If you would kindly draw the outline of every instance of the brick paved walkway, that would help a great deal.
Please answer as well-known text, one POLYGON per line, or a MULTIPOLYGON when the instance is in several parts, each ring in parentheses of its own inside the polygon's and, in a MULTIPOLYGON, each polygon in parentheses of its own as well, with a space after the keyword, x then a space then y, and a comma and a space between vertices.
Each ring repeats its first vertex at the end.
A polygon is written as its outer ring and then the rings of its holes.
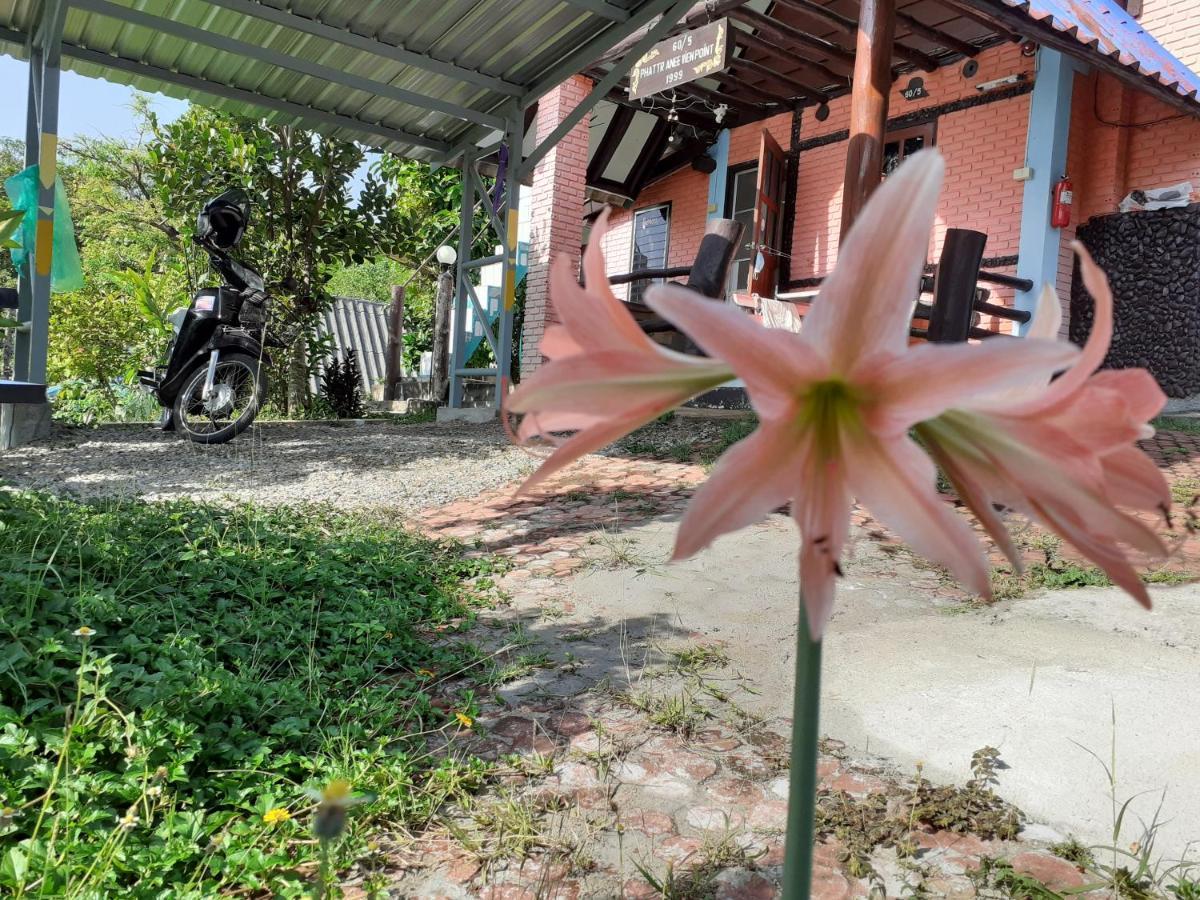
MULTIPOLYGON (((658 897, 764 898, 778 896, 786 814, 787 718, 763 721, 741 711, 722 677, 719 653, 689 661, 659 653, 623 686, 590 683, 575 674, 570 653, 524 665, 523 677, 483 698, 475 735, 460 733, 453 746, 501 762, 501 777, 467 808, 453 807, 439 825, 389 849, 398 866, 395 888, 402 897, 507 898, 658 897)), ((1028 876, 1059 892, 1092 883, 1079 869, 1050 852, 1049 843, 1064 838, 1041 826, 1027 827, 1018 840, 973 833, 952 810, 977 809, 988 793, 936 788, 912 773, 897 773, 881 761, 848 758, 828 741, 821 759, 821 831, 815 897, 901 896, 971 897, 992 895, 977 872, 984 857, 1005 861, 991 877, 1028 876), (891 831, 891 838, 865 845, 853 822, 891 831), (896 813, 912 827, 895 829, 896 813)), ((516 497, 506 488, 424 512, 418 523, 429 534, 457 538, 480 552, 508 557, 513 568, 499 580, 513 606, 490 617, 491 630, 506 659, 520 659, 511 634, 512 621, 571 611, 563 579, 604 554, 620 553, 619 530, 630 521, 677 518, 706 471, 697 464, 592 456, 555 477, 537 496, 516 497)), ((1167 473, 1180 499, 1200 490, 1200 438, 1164 432, 1147 449, 1167 473)), ((854 520, 861 533, 886 543, 896 540, 860 510, 854 520)), ((1169 565, 1181 574, 1195 572, 1195 548, 1186 543, 1169 565)), ((992 829, 1018 813, 998 805, 991 815, 968 820, 992 829)), ((1045 550, 1031 530, 1022 541, 1034 558, 1045 550)))

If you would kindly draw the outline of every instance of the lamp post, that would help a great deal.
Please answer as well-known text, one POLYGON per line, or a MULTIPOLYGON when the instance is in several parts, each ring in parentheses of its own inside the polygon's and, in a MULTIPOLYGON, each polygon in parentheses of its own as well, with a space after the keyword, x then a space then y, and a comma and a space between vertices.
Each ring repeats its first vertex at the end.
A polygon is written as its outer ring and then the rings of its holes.
POLYGON ((430 389, 430 398, 438 404, 445 402, 449 385, 449 326, 451 304, 454 294, 455 283, 453 268, 457 260, 457 252, 453 246, 443 245, 436 250, 436 258, 440 266, 435 299, 434 329, 430 389))

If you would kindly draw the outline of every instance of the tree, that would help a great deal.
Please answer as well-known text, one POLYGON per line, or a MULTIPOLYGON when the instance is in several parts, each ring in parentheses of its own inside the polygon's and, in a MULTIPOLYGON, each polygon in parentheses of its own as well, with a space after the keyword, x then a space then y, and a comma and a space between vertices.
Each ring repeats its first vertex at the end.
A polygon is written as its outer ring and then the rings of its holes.
POLYGON ((239 257, 262 272, 275 303, 273 324, 288 345, 286 406, 292 411, 309 403, 308 379, 321 352, 308 353, 315 336, 318 315, 331 301, 326 282, 338 268, 376 256, 393 226, 391 203, 382 179, 371 172, 358 196, 352 196, 352 181, 365 156, 358 146, 290 126, 272 125, 194 106, 177 120, 164 126, 150 116, 155 138, 150 150, 159 201, 176 222, 191 221, 206 201, 230 187, 241 186, 251 198, 255 208, 239 257))

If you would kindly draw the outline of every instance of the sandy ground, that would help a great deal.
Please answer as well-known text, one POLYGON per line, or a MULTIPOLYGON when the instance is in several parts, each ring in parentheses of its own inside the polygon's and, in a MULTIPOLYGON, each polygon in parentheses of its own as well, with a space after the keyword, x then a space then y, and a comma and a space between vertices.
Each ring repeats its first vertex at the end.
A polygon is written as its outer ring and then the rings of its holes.
MULTIPOLYGON (((1121 837, 1126 845, 1141 837, 1138 818, 1150 820, 1162 802, 1157 850, 1177 860, 1200 833, 1200 587, 1155 588, 1156 611, 1148 614, 1114 588, 1060 591, 976 609, 933 596, 938 576, 883 554, 873 542, 862 540, 848 565, 826 641, 822 732, 847 742, 852 750, 884 756, 907 768, 922 762, 933 780, 966 781, 972 752, 986 745, 997 746, 1008 769, 1001 774, 1000 792, 1034 818, 1092 844, 1111 844, 1113 813, 1104 765, 1115 763, 1118 800, 1137 794, 1121 837)), ((760 693, 744 704, 769 715, 784 714, 790 703, 796 614, 795 535, 790 521, 779 516, 725 539, 691 561, 665 566, 675 524, 661 521, 623 531, 622 567, 597 568, 573 578, 577 616, 594 620, 650 622, 676 633, 692 631, 722 642, 736 665, 760 693)))

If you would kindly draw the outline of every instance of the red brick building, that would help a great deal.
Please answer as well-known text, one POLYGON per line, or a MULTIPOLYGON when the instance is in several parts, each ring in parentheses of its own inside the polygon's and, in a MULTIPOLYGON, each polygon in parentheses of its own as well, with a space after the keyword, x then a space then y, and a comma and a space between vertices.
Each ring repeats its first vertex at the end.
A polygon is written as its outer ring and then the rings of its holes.
MULTIPOLYGON (((943 54, 933 72, 902 66, 890 92, 887 157, 893 159, 922 146, 938 146, 948 170, 929 261, 937 262, 947 227, 986 232, 985 269, 1037 280, 1036 241, 1056 252, 1059 295, 1070 296, 1072 264, 1069 244, 1079 223, 1117 211, 1122 198, 1135 189, 1155 189, 1187 181, 1200 190, 1200 117, 1159 90, 1165 79, 1132 79, 1088 59, 1088 48, 1071 60, 1026 35, 1010 32, 1001 39, 983 39, 974 53, 943 54), (1046 207, 1045 190, 1066 173, 1073 183, 1073 224, 1050 232, 1031 225, 1031 204, 1046 207), (1065 157, 1064 172, 1049 172, 1046 141, 1057 120, 1065 137, 1048 151, 1065 157), (1063 65, 1056 94, 1040 86, 1054 63, 1063 65), (1051 111, 1033 109, 1037 91, 1050 98, 1051 111), (905 97, 916 76, 924 88, 905 97)), ((712 112, 713 103, 687 103, 689 117, 669 122, 670 142, 659 149, 663 128, 656 123, 614 149, 605 145, 607 133, 619 118, 633 132, 618 97, 592 114, 590 129, 579 126, 539 168, 533 187, 531 279, 524 337, 526 366, 537 363, 531 351, 553 310, 546 303, 543 272, 547 250, 577 254, 591 218, 604 202, 616 206, 604 244, 610 273, 691 264, 710 216, 741 218, 752 232, 756 179, 766 132, 786 158, 786 178, 776 187, 782 223, 770 252, 779 258, 773 279, 759 290, 761 296, 788 298, 809 294, 836 262, 851 98, 843 92, 824 103, 800 102, 730 128, 705 130, 693 121, 712 112)), ((1135 4, 1088 0, 1132 30, 1143 28, 1187 68, 1200 67, 1200 0, 1148 0, 1135 4)), ((538 110, 539 135, 584 97, 592 82, 581 75, 563 84, 538 110)), ((730 282, 730 294, 750 293, 749 275, 756 249, 750 236, 730 282)), ((1010 286, 991 284, 991 302, 1026 305, 1010 286)), ((930 52, 932 41, 916 30, 898 34, 897 43, 930 52)), ((1014 322, 983 316, 980 326, 995 331, 1013 331, 1014 322)), ((766 74, 760 81, 737 75, 752 91, 774 86, 766 74)), ((962 47, 954 21, 946 19, 947 42, 962 47)), ((776 16, 797 4, 772 4, 776 16)), ((617 289, 636 300, 640 287, 617 289)), ((731 82, 719 85, 722 97, 732 91, 731 82)))

